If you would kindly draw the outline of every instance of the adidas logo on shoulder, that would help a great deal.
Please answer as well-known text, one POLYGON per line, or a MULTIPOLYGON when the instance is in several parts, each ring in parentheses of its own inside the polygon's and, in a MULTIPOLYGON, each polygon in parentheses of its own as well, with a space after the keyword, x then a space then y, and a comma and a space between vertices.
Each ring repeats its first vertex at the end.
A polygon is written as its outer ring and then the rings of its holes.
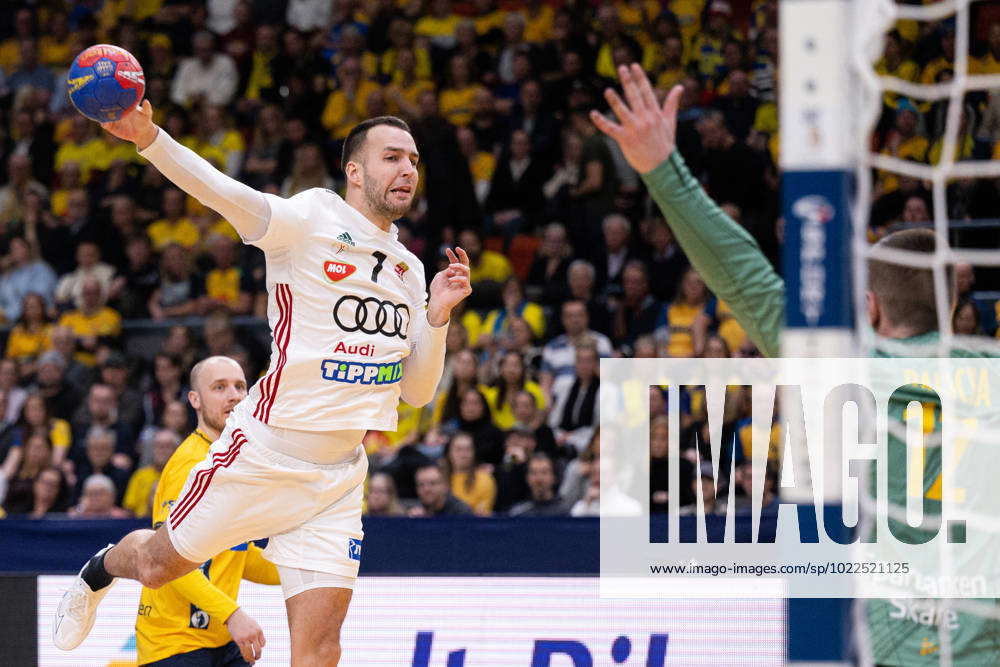
POLYGON ((345 231, 336 237, 337 240, 350 246, 353 247, 356 245, 349 233, 345 231))

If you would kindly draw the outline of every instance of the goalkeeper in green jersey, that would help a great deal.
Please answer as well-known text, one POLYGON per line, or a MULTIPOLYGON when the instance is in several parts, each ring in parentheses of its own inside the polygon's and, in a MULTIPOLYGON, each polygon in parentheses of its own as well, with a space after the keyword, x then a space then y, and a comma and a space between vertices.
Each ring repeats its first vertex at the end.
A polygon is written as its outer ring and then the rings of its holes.
MULTIPOLYGON (((590 118, 599 129, 616 141, 631 166, 640 174, 689 260, 715 295, 726 302, 750 338, 766 356, 780 356, 779 340, 784 320, 785 286, 752 237, 729 217, 707 196, 675 148, 676 118, 682 87, 674 87, 661 106, 642 68, 636 64, 618 69, 625 99, 609 88, 604 94, 614 114, 614 121, 593 110, 590 118)), ((868 600, 864 613, 872 656, 865 658, 879 665, 937 665, 941 659, 941 635, 947 632, 952 666, 1000 664, 1000 622, 982 616, 943 608, 933 599, 899 600, 868 600)), ((873 260, 869 264, 869 283, 865 301, 869 323, 882 342, 874 356, 932 356, 939 337, 932 271, 873 260)), ((915 252, 934 253, 936 238, 932 230, 912 229, 893 233, 879 242, 882 246, 915 252)), ((940 448, 929 450, 924 469, 923 489, 927 494, 941 471, 940 448)), ((889 504, 906 507, 905 479, 889 479, 889 504)), ((905 465, 905 443, 890 436, 888 457, 905 465)), ((888 406, 894 419, 902 419, 904 404, 888 406)), ((939 501, 924 506, 932 512, 941 510, 939 501)), ((972 352, 955 351, 952 356, 978 356, 972 352)), ((913 395, 904 399, 927 401, 927 397, 913 395)), ((978 602, 993 605, 992 599, 978 602)))

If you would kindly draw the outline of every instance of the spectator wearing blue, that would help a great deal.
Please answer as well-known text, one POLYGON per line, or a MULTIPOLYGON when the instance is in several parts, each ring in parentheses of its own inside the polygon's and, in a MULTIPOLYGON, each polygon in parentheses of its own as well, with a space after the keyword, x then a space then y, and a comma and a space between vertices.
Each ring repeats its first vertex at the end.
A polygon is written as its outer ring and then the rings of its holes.
POLYGON ((36 293, 42 296, 47 306, 51 308, 53 303, 53 296, 57 282, 56 275, 53 270, 46 262, 33 256, 30 246, 23 237, 15 237, 10 241, 9 268, 0 278, 0 307, 7 322, 16 322, 21 316, 21 310, 24 299, 29 293, 36 293))
POLYGON ((22 88, 29 87, 47 92, 50 96, 55 93, 56 83, 56 78, 53 71, 39 63, 36 42, 32 39, 24 39, 19 42, 20 64, 18 68, 13 71, 8 81, 8 86, 15 95, 19 93, 22 88))
POLYGON ((603 334, 589 328, 589 315, 585 302, 573 299, 563 303, 561 309, 561 322, 565 333, 556 337, 543 347, 540 384, 550 403, 554 393, 561 392, 565 385, 571 384, 575 375, 576 349, 580 344, 590 344, 594 345, 600 357, 610 357, 613 352, 611 341, 603 334))

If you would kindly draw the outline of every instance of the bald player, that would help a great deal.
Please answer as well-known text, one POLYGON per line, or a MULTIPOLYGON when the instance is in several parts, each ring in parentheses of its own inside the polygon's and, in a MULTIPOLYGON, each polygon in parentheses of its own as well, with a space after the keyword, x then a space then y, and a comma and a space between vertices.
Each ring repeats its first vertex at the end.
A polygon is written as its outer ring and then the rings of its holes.
MULTIPOLYGON (((236 599, 241 579, 276 585, 280 582, 276 567, 262 557, 262 551, 254 543, 237 544, 212 558, 193 571, 157 589, 143 587, 136 624, 138 664, 177 667, 233 667, 251 664, 260 657, 265 640, 259 624, 239 607, 236 599)), ((235 360, 220 355, 203 359, 192 368, 188 398, 197 415, 198 426, 180 445, 164 467, 153 501, 153 528, 164 522, 178 497, 192 468, 206 457, 210 444, 219 437, 231 412, 247 393, 247 385, 242 368, 235 360)))

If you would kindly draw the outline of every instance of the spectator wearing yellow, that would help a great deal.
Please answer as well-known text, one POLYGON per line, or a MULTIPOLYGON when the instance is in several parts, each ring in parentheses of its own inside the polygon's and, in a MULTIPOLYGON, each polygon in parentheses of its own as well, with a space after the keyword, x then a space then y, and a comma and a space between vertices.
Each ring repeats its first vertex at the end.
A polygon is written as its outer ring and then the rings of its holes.
POLYGON ((105 0, 101 5, 97 15, 100 33, 104 39, 111 39, 117 27, 124 18, 139 22, 156 15, 162 7, 162 0, 105 0))
POLYGON ((618 15, 622 28, 642 45, 649 42, 648 29, 652 25, 661 11, 660 3, 655 0, 619 0, 615 4, 618 11, 618 15))
POLYGON ((680 32, 686 49, 691 47, 701 29, 701 19, 705 6, 705 0, 668 0, 666 8, 676 16, 680 32))
POLYGON ((496 0, 474 0, 473 5, 474 16, 473 20, 477 35, 481 36, 487 36, 496 31, 502 30, 505 17, 509 12, 498 8, 496 0))
POLYGON ((72 161, 66 161, 58 171, 57 178, 58 186, 52 191, 49 203, 51 213, 58 217, 65 217, 68 212, 68 199, 71 192, 83 187, 82 172, 79 163, 72 161))
POLYGON ((429 12, 421 16, 417 21, 414 27, 414 32, 417 37, 425 39, 431 43, 434 47, 442 49, 452 49, 455 44, 454 32, 461 18, 452 11, 452 0, 432 0, 429 7, 429 12))
POLYGON ((212 234, 208 240, 208 251, 214 266, 205 276, 205 290, 201 310, 206 313, 220 311, 236 315, 248 315, 253 305, 253 283, 250 275, 244 272, 242 268, 236 264, 237 247, 233 240, 220 234, 212 234))
MULTIPOLYGON (((893 127, 888 131, 884 145, 881 153, 901 159, 926 163, 929 146, 929 140, 919 132, 920 115, 915 106, 907 100, 902 100, 898 106, 893 127)), ((898 176, 887 172, 879 172, 879 183, 878 194, 884 194, 893 191, 898 188, 898 176)))
POLYGON ((200 238, 199 228, 185 214, 185 194, 177 188, 170 187, 164 191, 162 201, 163 217, 150 224, 147 231, 155 251, 160 252, 169 245, 175 243, 185 248, 190 249, 198 245, 200 238))
POLYGON ((464 55, 454 55, 449 62, 449 85, 441 91, 439 97, 439 106, 441 115, 455 126, 468 126, 472 120, 476 95, 485 88, 472 79, 471 64, 464 55))
POLYGON ((693 357, 695 352, 692 334, 692 327, 699 315, 703 312, 708 301, 709 293, 702 279, 694 269, 688 269, 683 276, 677 298, 665 308, 662 320, 656 331, 657 338, 666 342, 669 356, 675 358, 693 357))
POLYGON ((511 276, 504 284, 502 292, 503 307, 490 311, 482 325, 482 333, 497 339, 509 333, 510 322, 514 317, 523 319, 530 327, 534 338, 539 339, 543 336, 546 324, 543 310, 541 306, 526 299, 523 286, 518 278, 511 276))
POLYGON ((26 375, 33 375, 30 368, 23 368, 27 366, 32 366, 37 358, 51 347, 51 335, 53 326, 46 310, 46 305, 42 296, 36 293, 29 293, 23 298, 20 318, 11 330, 6 343, 5 358, 17 361, 21 366, 26 375))
POLYGON ((275 65, 281 54, 280 46, 277 37, 277 29, 271 25, 263 24, 256 27, 254 45, 250 58, 250 71, 244 94, 244 99, 238 103, 241 108, 255 108, 263 96, 276 92, 280 85, 275 65))
POLYGON ((498 378, 490 386, 481 386, 480 390, 488 403, 494 425, 501 430, 508 430, 513 427, 516 421, 513 411, 513 399, 519 391, 526 390, 534 396, 540 409, 545 409, 546 401, 541 387, 534 381, 528 378, 522 354, 515 350, 509 350, 501 357, 498 378))
POLYGON ((227 175, 235 177, 241 168, 246 147, 242 134, 236 130, 227 126, 225 113, 222 107, 210 105, 205 107, 197 117, 195 140, 194 145, 189 147, 207 160, 221 163, 221 168, 227 175))
POLYGON ((477 145, 474 133, 467 127, 461 127, 456 129, 456 136, 459 148, 466 160, 472 177, 477 199, 481 205, 485 202, 490 190, 490 186, 496 166, 496 159, 493 153, 479 149, 477 145))
POLYGON ((955 38, 954 28, 942 25, 939 29, 940 35, 940 54, 925 65, 920 74, 920 83, 925 84, 932 84, 937 82, 940 72, 944 70, 954 70, 955 38))
POLYGON ((480 282, 487 281, 501 283, 507 280, 514 273, 509 261, 503 254, 490 250, 484 249, 481 235, 477 230, 467 229, 460 232, 459 237, 460 244, 466 251, 470 259, 471 281, 473 285, 480 282))
POLYGON ((407 48, 401 48, 395 54, 395 66, 391 82, 385 90, 389 114, 400 115, 410 118, 420 117, 419 104, 419 98, 421 94, 428 91, 433 93, 434 87, 432 82, 419 76, 417 68, 417 56, 413 49, 407 48))
POLYGON ((90 367, 95 365, 97 351, 120 337, 122 330, 122 320, 118 312, 106 305, 106 293, 96 278, 86 278, 81 287, 81 298, 79 307, 64 313, 57 324, 70 328, 77 337, 77 351, 74 358, 84 365, 90 367))
POLYGON ((413 25, 407 20, 403 18, 396 18, 391 21, 388 31, 389 48, 382 54, 379 65, 379 73, 384 78, 389 78, 392 82, 396 82, 400 67, 399 60, 401 52, 405 50, 412 51, 415 63, 414 70, 416 78, 420 80, 430 80, 433 74, 430 54, 428 49, 415 43, 413 25))
POLYGON ((493 475, 477 466, 474 442, 471 435, 460 431, 453 436, 446 447, 444 456, 449 475, 452 494, 471 508, 476 515, 485 516, 492 514, 497 492, 497 485, 493 475))
POLYGON ((661 91, 669 91, 676 85, 680 84, 687 74, 684 64, 684 56, 683 43, 680 37, 671 35, 664 40, 662 51, 659 52, 656 67, 658 71, 656 82, 656 88, 661 91))
POLYGON ((345 139, 351 128, 370 116, 367 105, 369 93, 380 88, 377 84, 366 78, 363 74, 360 60, 356 57, 348 57, 341 63, 336 72, 337 88, 329 94, 321 118, 322 125, 329 133, 332 139, 339 140, 345 139))
POLYGON ((52 447, 52 464, 61 465, 66 458, 73 441, 71 426, 68 421, 51 415, 46 399, 40 393, 31 393, 25 399, 18 425, 24 437, 32 433, 40 433, 46 436, 52 447))
POLYGON ((974 58, 970 61, 969 68, 970 74, 996 74, 1000 73, 1000 21, 995 21, 988 26, 987 51, 981 58, 974 58))
POLYGON ((527 0, 523 12, 525 19, 524 40, 531 44, 539 44, 555 38, 555 11, 552 6, 542 0, 527 0))
POLYGON ((68 68, 74 56, 74 44, 69 29, 68 17, 65 11, 59 11, 51 12, 45 32, 39 39, 39 61, 46 66, 56 68, 68 68))
POLYGON ((153 494, 164 467, 169 459, 180 443, 180 439, 176 433, 167 429, 159 429, 154 435, 152 445, 152 461, 150 465, 139 468, 130 477, 123 500, 122 507, 131 512, 136 518, 144 518, 151 515, 152 509, 153 494))
POLYGON ((56 152, 54 165, 57 172, 61 170, 66 162, 76 162, 80 168, 82 182, 86 184, 89 180, 91 172, 96 166, 100 158, 102 143, 93 133, 94 124, 82 115, 77 114, 71 119, 67 139, 60 143, 56 152))
POLYGON ((23 6, 14 13, 14 35, 0 42, 0 68, 9 75, 21 64, 20 48, 20 41, 26 39, 33 39, 36 33, 34 15, 31 9, 23 6))
POLYGON ((701 77, 706 80, 713 79, 723 62, 723 48, 727 40, 732 37, 731 21, 732 17, 732 8, 728 0, 712 0, 709 6, 707 25, 693 40, 689 55, 693 64, 701 77))
MULTIPOLYGON (((920 75, 919 66, 912 60, 906 57, 904 51, 904 44, 901 36, 898 31, 894 30, 887 34, 882 58, 875 65, 875 70, 879 75, 895 77, 908 82, 916 82, 920 75)), ((891 91, 886 91, 883 95, 884 104, 893 109, 897 109, 902 98, 899 94, 891 91)))

